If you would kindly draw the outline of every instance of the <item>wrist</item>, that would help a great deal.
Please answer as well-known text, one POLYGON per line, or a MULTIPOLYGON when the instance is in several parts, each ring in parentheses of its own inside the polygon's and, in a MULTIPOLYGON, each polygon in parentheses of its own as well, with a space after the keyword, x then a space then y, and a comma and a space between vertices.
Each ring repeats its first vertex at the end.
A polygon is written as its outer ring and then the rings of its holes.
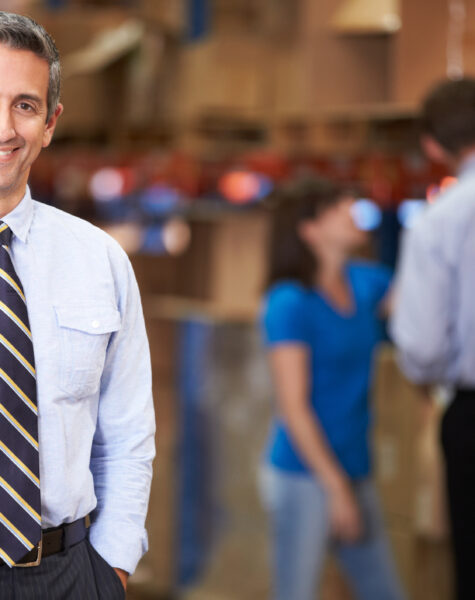
POLYGON ((125 590, 127 586, 127 582, 129 575, 129 573, 124 570, 117 568, 113 567, 116 573, 121 581, 124 588, 125 590))
POLYGON ((342 473, 334 473, 325 480, 324 486, 329 494, 333 495, 342 493, 347 492, 350 488, 350 483, 346 475, 342 473))

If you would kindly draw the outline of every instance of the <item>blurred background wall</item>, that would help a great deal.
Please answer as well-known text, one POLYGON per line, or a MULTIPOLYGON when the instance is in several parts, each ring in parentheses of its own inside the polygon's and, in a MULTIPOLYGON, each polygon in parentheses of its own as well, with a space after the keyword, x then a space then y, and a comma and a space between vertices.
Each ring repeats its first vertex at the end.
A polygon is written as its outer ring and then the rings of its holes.
MULTIPOLYGON (((130 583, 130 598, 188 598, 192 600, 251 600, 269 597, 267 524, 257 497, 256 473, 272 407, 272 392, 256 325, 265 276, 268 227, 265 199, 275 185, 306 171, 329 176, 353 186, 361 201, 362 226, 373 232, 366 254, 394 267, 400 231, 450 180, 442 169, 424 160, 419 150, 416 117, 418 102, 429 86, 443 77, 475 72, 475 2, 457 0, 359 0, 2 0, 0 8, 31 15, 51 32, 61 52, 64 68, 62 100, 65 106, 53 146, 42 154, 31 175, 33 197, 95 222, 117 238, 131 256, 141 288, 152 352, 158 426, 155 471, 149 517, 150 549, 130 583)), ((449 599, 450 573, 436 434, 441 401, 421 408, 416 391, 399 374, 390 345, 380 352, 374 390, 376 412, 375 443, 377 477, 399 569, 413 598, 425 600, 449 599)), ((323 596, 327 600, 351 598, 335 566, 328 565, 323 596)))

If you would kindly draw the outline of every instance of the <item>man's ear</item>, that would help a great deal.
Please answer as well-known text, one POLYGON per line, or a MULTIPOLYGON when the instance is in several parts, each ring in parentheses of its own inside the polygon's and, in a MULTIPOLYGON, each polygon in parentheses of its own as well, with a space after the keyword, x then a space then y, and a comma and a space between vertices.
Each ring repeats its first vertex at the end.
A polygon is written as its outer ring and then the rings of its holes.
POLYGON ((63 111, 63 105, 59 103, 54 113, 46 124, 45 129, 43 135, 43 141, 42 148, 48 147, 50 143, 58 120, 63 111))
POLYGON ((426 156, 432 161, 436 163, 443 164, 451 163, 453 159, 451 155, 434 137, 425 134, 421 136, 421 146, 426 156))

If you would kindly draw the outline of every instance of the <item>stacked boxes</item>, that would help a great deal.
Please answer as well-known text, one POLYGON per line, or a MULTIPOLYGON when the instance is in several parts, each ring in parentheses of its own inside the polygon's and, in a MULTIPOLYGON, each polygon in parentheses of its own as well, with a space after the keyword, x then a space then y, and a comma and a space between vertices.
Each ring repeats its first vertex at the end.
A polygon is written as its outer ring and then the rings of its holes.
POLYGON ((377 482, 398 567, 405 586, 414 600, 446 600, 450 598, 451 576, 450 570, 451 558, 444 501, 443 465, 439 447, 438 433, 442 411, 434 395, 430 396, 406 380, 397 366, 395 351, 389 346, 383 346, 380 350, 377 362, 374 387, 375 419, 376 423, 374 437, 377 482))

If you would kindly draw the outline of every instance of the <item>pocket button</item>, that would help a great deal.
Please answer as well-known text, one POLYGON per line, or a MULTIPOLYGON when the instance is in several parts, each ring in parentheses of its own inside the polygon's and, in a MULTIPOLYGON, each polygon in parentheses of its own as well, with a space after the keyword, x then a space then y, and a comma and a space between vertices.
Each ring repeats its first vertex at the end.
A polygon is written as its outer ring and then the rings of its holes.
POLYGON ((91 324, 94 329, 97 329, 99 327, 100 323, 98 320, 93 320, 91 324))

